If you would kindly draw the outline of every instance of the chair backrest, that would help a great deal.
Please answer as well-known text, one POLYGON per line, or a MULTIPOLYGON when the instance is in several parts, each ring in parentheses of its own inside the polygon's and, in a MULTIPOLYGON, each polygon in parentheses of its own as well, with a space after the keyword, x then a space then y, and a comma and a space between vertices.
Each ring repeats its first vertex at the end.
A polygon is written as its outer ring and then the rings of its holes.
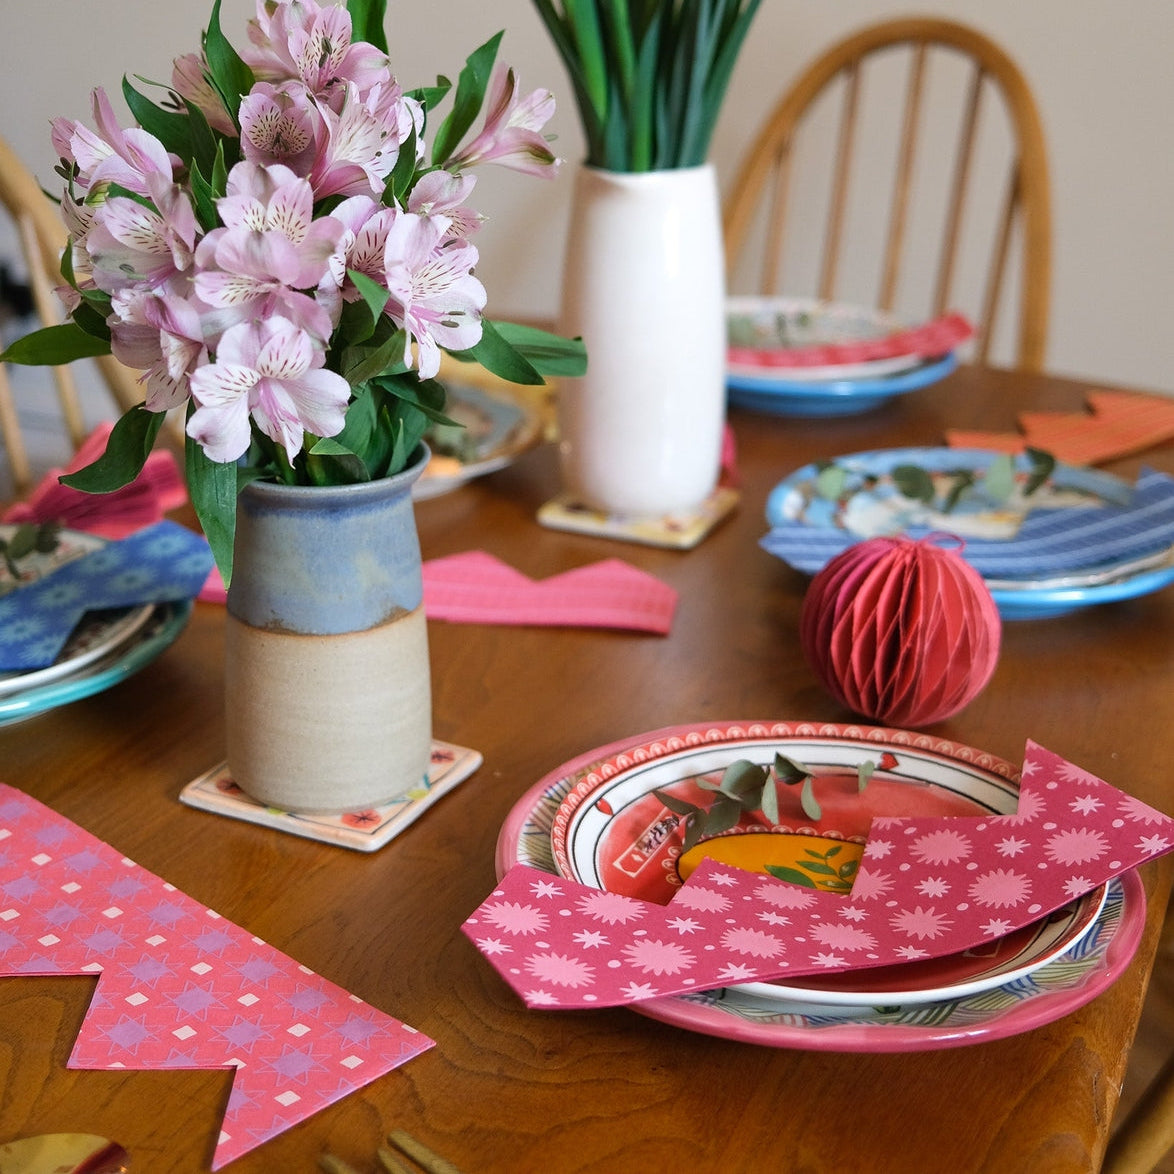
POLYGON ((912 17, 873 25, 835 45, 813 62, 777 103, 743 161, 724 203, 724 234, 732 291, 751 267, 760 267, 752 292, 861 301, 915 321, 956 308, 967 314, 976 327, 973 361, 991 362, 994 327, 1015 310, 1004 305, 1003 291, 1018 271, 1017 329, 1010 362, 1026 370, 1041 370, 1045 355, 1050 293, 1050 196, 1044 137, 1035 101, 1021 71, 1000 47, 971 28, 941 19, 912 17), (792 208, 800 161, 806 166, 810 155, 828 174, 826 189, 805 184, 802 190, 815 193, 824 227, 821 247, 813 224, 792 208), (880 260, 876 295, 847 299, 839 292, 845 260, 854 278, 863 273, 865 249, 855 247, 854 232, 880 260), (1002 96, 1003 122, 991 131, 979 118, 987 92, 1002 96), (912 311, 902 277, 923 282, 929 303, 912 311), (804 289, 787 265, 813 268, 815 281, 804 289), (863 171, 879 162, 892 176, 887 182, 863 171), (972 280, 973 257, 988 256, 984 274, 972 280), (866 80, 888 87, 878 98, 864 95, 866 80), (869 233, 856 231, 873 213, 882 222, 869 233), (942 133, 957 111, 957 135, 942 133), (893 70, 906 70, 902 99, 899 85, 893 70), (893 124, 888 139, 879 130, 882 120, 893 124), (906 263, 916 253, 916 269, 906 263))
MULTIPOLYGON (((33 307, 42 324, 53 325, 62 321, 62 309, 52 290, 60 283, 60 258, 67 241, 66 229, 53 205, 24 164, 5 141, 0 138, 0 202, 10 218, 25 261, 33 307)), ((32 475, 27 449, 6 369, 0 363, 0 437, 7 452, 11 479, 18 494, 29 487, 32 475)), ((61 409, 62 422, 70 446, 75 452, 85 438, 86 431, 76 385, 69 367, 52 368, 61 409)), ((135 374, 108 355, 94 360, 119 414, 143 400, 135 374)))

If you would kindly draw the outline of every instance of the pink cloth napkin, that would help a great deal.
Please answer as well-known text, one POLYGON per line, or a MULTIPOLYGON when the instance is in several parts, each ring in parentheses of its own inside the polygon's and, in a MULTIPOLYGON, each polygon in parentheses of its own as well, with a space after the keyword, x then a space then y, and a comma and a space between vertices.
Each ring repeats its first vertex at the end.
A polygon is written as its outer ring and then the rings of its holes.
POLYGON ((9 508, 0 520, 14 524, 59 520, 68 528, 117 539, 160 521, 167 512, 184 504, 187 497, 183 476, 173 455, 165 450, 152 451, 139 477, 122 489, 106 494, 87 494, 60 484, 59 476, 74 472, 92 463, 104 450, 113 425, 107 422, 96 427, 64 469, 53 469, 42 479, 28 499, 9 508))
POLYGON ((423 569, 425 610, 428 618, 456 622, 525 625, 602 627, 668 634, 678 598, 676 591, 656 578, 618 559, 603 560, 536 582, 484 551, 472 551, 425 562, 423 569))
POLYGON ((1154 447, 1174 438, 1174 398, 1129 392, 1095 391, 1087 395, 1088 412, 1024 412, 1019 417, 1020 433, 1001 433, 974 431, 947 430, 947 445, 958 448, 981 448, 1001 451, 1018 452, 1029 446, 1045 450, 1063 462, 1075 465, 1097 464, 1154 447))
POLYGON ((816 346, 774 349, 731 345, 727 353, 728 362, 737 366, 780 367, 807 367, 852 364, 913 355, 924 357, 935 357, 949 353, 972 336, 973 328, 966 318, 956 313, 951 313, 915 327, 899 331, 885 337, 816 346))

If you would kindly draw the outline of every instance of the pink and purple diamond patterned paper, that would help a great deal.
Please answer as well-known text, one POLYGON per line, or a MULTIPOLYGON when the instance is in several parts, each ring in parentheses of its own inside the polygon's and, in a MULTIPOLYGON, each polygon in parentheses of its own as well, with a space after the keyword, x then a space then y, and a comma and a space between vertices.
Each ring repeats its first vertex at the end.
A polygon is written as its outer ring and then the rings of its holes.
POLYGON ((69 1061, 70 1068, 236 1068, 212 1167, 220 1167, 433 1046, 432 1040, 336 986, 120 855, 117 851, 18 790, 0 784, 0 975, 98 975, 98 983, 69 1061))

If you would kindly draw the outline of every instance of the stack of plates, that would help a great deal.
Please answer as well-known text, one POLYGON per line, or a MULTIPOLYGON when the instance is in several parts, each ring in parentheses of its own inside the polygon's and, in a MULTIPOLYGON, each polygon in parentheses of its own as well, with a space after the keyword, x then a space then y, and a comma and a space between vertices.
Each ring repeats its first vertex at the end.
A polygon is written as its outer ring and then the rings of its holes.
POLYGON ((958 364, 953 350, 928 357, 913 348, 870 358, 862 355, 884 348, 874 345, 900 332, 902 324, 884 312, 806 298, 733 297, 727 300, 727 330, 730 347, 727 365, 727 384, 730 403, 753 410, 794 417, 825 417, 856 414, 875 407, 903 393, 931 384, 947 376, 958 364), (815 348, 830 348, 825 362, 812 357, 815 348), (791 361, 797 351, 806 353, 809 359, 799 364, 791 361))
MULTIPOLYGON (((802 572, 815 574, 836 554, 857 542, 879 535, 953 534, 962 539, 961 554, 983 575, 1004 619, 1048 617, 1097 604, 1140 596, 1174 583, 1174 478, 1146 470, 1134 486, 1112 475, 1090 469, 1058 465, 1046 485, 1024 498, 1018 491, 1009 501, 993 504, 979 494, 965 495, 948 511, 905 498, 894 484, 892 472, 901 465, 913 465, 945 481, 961 471, 980 476, 1000 454, 985 450, 918 448, 857 453, 830 461, 847 476, 833 501, 821 495, 819 480, 828 463, 807 465, 788 476, 767 496, 766 519, 771 528, 762 546, 802 572)), ((1016 466, 1021 485, 1026 479, 1030 463, 1021 456, 1016 466)))
MULTIPOLYGON (((667 903, 688 871, 691 854, 682 855, 676 819, 653 793, 656 788, 691 803, 708 803, 698 779, 713 779, 730 763, 743 757, 766 765, 779 752, 813 770, 823 796, 820 821, 784 813, 771 831, 747 826, 706 842, 705 854, 748 869, 770 862, 789 866, 858 853, 873 815, 978 814, 1016 810, 1019 772, 1002 759, 945 740, 890 730, 829 724, 750 723, 738 725, 673 727, 590 752, 558 768, 531 788, 514 807, 499 836, 496 863, 499 876, 520 863, 622 895, 667 903), (863 796, 856 794, 855 769, 865 761, 879 764, 863 796)), ((944 958, 774 983, 755 983, 632 1005, 635 1011, 691 1030, 772 1046, 841 1051, 912 1051, 1001 1038, 1051 1022, 1091 999, 1116 979, 1133 955, 1145 920, 1144 890, 1131 872, 1038 922, 976 950, 944 958)))
MULTIPOLYGON (((172 603, 88 612, 79 622, 54 665, 24 672, 0 673, 0 725, 8 724, 107 689, 147 665, 177 638, 191 613, 191 603, 172 603)), ((99 548, 106 540, 83 532, 61 531, 57 548, 48 554, 31 556, 20 563, 22 575, 41 577, 62 564, 99 548)), ((8 570, 0 563, 0 591, 14 589, 8 570)), ((16 526, 0 525, 0 537, 7 539, 15 532, 16 526)))

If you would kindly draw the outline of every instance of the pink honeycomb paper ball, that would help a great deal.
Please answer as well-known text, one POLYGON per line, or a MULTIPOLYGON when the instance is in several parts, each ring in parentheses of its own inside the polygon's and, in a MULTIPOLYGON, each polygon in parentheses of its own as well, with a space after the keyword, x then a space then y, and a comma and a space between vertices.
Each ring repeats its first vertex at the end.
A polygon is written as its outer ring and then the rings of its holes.
POLYGON ((978 572, 965 561, 957 549, 940 546, 933 537, 916 541, 901 537, 879 537, 863 541, 838 554, 813 578, 805 598, 800 621, 800 640, 805 659, 826 689, 843 705, 868 718, 896 727, 929 725, 957 714, 983 690, 993 674, 1000 646, 1001 622, 994 600, 978 572))

